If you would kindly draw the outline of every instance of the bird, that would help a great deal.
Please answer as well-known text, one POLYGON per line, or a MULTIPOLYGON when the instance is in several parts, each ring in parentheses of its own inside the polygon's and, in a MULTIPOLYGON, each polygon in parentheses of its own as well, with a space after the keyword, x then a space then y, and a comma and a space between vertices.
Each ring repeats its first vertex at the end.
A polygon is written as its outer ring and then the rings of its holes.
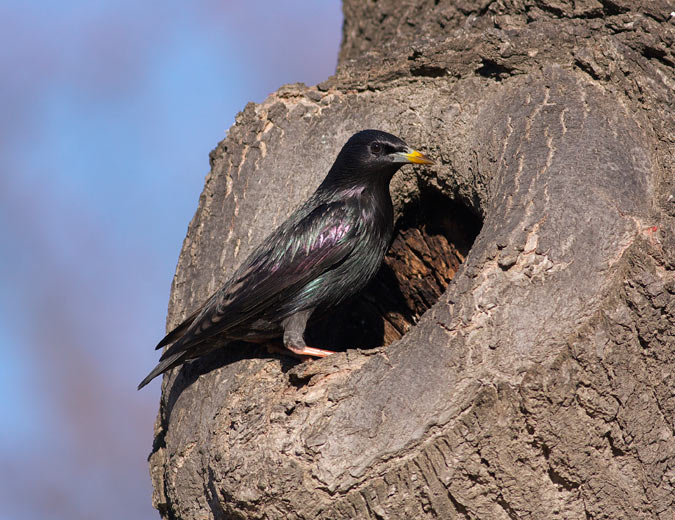
POLYGON ((156 350, 169 345, 163 353, 158 364, 139 385, 139 390, 160 374, 211 351, 209 345, 216 337, 262 343, 282 338, 285 353, 301 358, 324 357, 334 352, 305 345, 304 334, 307 322, 313 314, 322 314, 362 289, 377 272, 392 239, 394 229, 392 200, 389 191, 390 180, 404 164, 435 164, 431 160, 396 136, 380 130, 362 130, 351 136, 338 154, 329 172, 313 194, 302 204, 247 257, 227 282, 179 325, 169 332, 157 345, 156 350))

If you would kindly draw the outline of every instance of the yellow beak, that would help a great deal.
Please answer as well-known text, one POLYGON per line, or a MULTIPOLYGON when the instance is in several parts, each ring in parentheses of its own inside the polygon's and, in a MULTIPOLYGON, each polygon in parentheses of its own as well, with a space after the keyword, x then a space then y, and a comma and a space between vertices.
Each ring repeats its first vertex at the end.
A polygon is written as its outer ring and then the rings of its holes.
POLYGON ((418 151, 409 148, 404 152, 398 152, 391 154, 393 162, 400 163, 407 163, 424 164, 429 165, 435 163, 418 151))
POLYGON ((434 164, 434 162, 418 151, 413 150, 406 154, 407 159, 410 163, 423 164, 428 164, 426 165, 434 164))

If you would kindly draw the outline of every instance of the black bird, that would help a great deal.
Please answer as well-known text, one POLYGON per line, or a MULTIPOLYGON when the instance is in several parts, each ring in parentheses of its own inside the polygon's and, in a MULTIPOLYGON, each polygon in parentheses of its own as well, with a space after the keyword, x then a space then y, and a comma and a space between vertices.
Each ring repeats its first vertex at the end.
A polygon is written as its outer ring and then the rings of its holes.
POLYGON ((158 343, 157 349, 173 343, 162 355, 159 363, 139 385, 139 389, 164 372, 209 351, 208 341, 216 334, 227 339, 262 342, 283 336, 283 345, 290 353, 301 356, 325 357, 333 352, 306 346, 304 336, 306 324, 313 312, 321 312, 336 305, 362 288, 377 272, 393 235, 393 209, 389 189, 390 180, 400 167, 407 163, 434 164, 429 159, 392 134, 375 130, 364 130, 353 135, 339 153, 327 176, 310 198, 256 248, 227 282, 200 307, 158 343))

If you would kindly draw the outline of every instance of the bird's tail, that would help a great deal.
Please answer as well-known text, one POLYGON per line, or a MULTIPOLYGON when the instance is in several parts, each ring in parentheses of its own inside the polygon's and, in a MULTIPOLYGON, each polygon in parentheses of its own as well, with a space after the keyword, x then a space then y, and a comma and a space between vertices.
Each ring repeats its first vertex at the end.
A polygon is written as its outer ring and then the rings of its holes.
POLYGON ((168 356, 157 364, 157 365, 141 382, 138 386, 138 390, 139 390, 149 383, 154 378, 172 368, 184 362, 187 352, 183 350, 168 356))

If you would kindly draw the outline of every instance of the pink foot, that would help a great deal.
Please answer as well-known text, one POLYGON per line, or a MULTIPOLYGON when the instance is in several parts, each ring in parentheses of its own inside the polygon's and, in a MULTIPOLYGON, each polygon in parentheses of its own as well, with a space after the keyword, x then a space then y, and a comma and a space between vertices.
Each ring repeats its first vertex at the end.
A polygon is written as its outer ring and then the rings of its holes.
POLYGON ((294 356, 304 361, 314 358, 321 358, 336 353, 333 351, 306 346, 296 346, 280 347, 274 344, 267 344, 267 350, 271 352, 294 356))

